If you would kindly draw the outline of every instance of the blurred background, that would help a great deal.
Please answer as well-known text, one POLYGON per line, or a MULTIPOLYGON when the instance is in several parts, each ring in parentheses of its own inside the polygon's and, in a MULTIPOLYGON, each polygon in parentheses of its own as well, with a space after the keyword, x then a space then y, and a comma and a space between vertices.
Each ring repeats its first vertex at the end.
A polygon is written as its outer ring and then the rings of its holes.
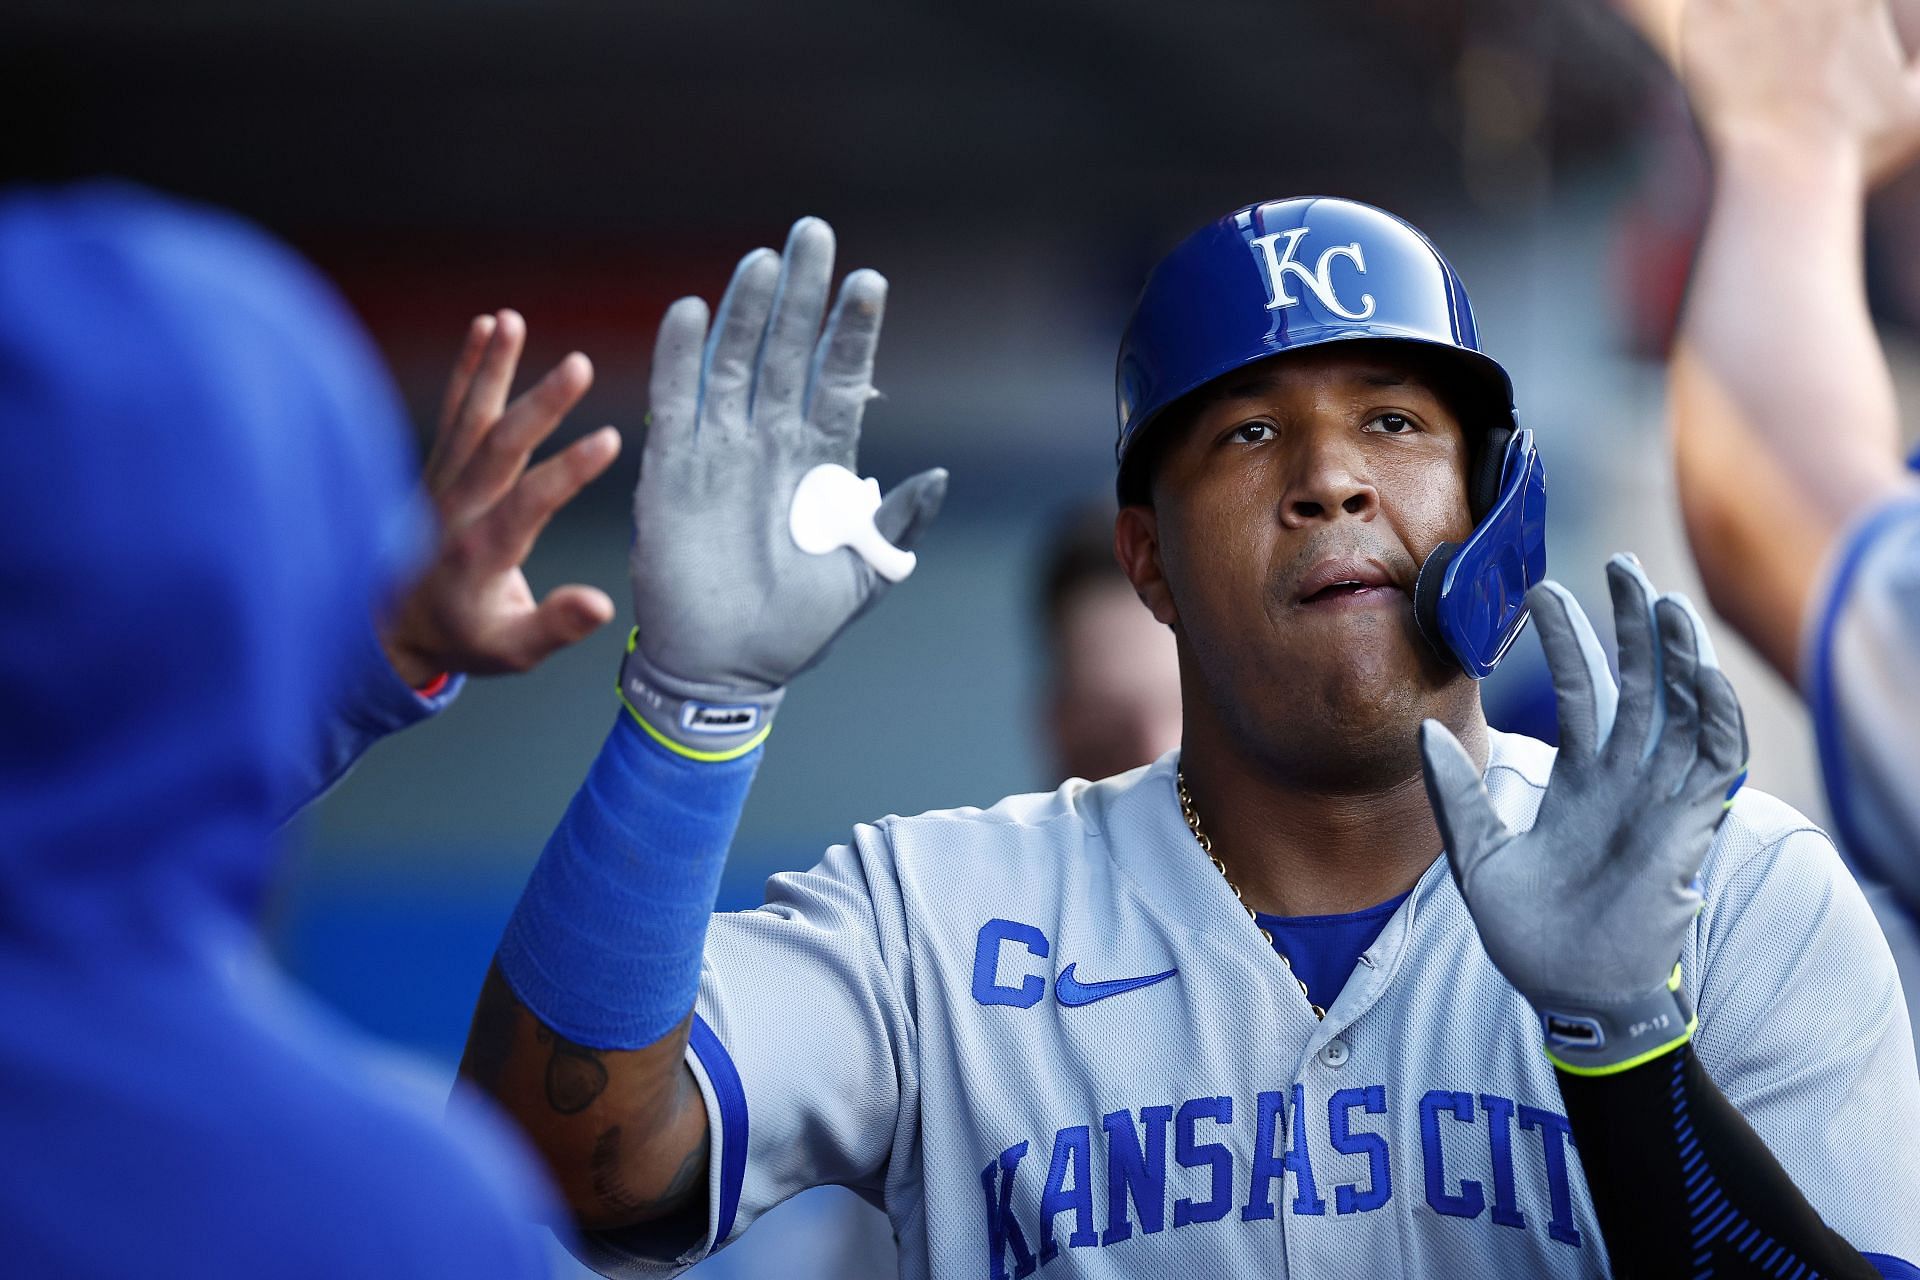
MULTIPOLYGON (((1666 67, 1604 0, 1078 1, 930 6, 718 0, 683 6, 624 0, 256 0, 251 4, 9 2, 0 17, 0 177, 12 182, 115 174, 241 210, 297 244, 339 283, 375 335, 424 426, 469 316, 510 305, 528 317, 532 374, 577 347, 594 357, 599 381, 561 438, 610 422, 631 432, 641 421, 653 325, 677 294, 718 295, 737 257, 812 212, 838 229, 844 268, 873 265, 894 285, 862 460, 886 484, 935 463, 954 474, 947 510, 921 546, 921 567, 788 699, 730 862, 723 906, 755 903, 770 871, 807 865, 857 819, 993 800, 1059 781, 1045 741, 1047 649, 1038 606, 1045 538, 1068 510, 1111 493, 1114 347, 1144 273, 1184 232, 1245 202, 1320 191, 1382 203, 1426 229, 1467 278, 1488 349, 1509 367, 1549 465, 1554 573, 1604 614, 1603 556, 1636 550, 1662 587, 1693 584, 1674 505, 1661 417, 1664 354, 1706 194, 1702 162, 1666 67)), ((613 718, 618 626, 524 678, 474 683, 448 714, 385 745, 305 819, 270 928, 294 974, 370 1030, 453 1067, 482 973, 519 886, 613 718)), ((702 1274, 887 1274, 886 1223, 828 1203, 784 1210, 702 1274)), ((549 531, 528 570, 536 588, 589 580, 624 602, 632 450, 549 531)), ((1812 812, 1821 808, 1803 716, 1781 687, 1723 630, 1719 636, 1754 723, 1754 781, 1812 812)), ((1900 365, 1920 304, 1913 191, 1894 189, 1874 216, 1874 290, 1900 365)), ((1487 688, 1496 722, 1551 734, 1551 698, 1528 637, 1487 688)))

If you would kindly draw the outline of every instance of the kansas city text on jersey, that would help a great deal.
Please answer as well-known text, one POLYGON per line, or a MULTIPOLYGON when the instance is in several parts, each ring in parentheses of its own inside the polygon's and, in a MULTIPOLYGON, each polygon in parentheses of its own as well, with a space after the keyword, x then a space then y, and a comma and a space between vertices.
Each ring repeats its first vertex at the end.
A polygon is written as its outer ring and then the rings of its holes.
POLYGON ((1380 1084, 1341 1088, 1320 1100, 1296 1083, 1287 1091, 1262 1091, 1250 1100, 1218 1095, 1107 1113, 1096 1122, 1064 1126, 1047 1141, 1019 1140, 988 1161, 980 1173, 990 1277, 1021 1280, 1069 1249, 1111 1247, 1142 1235, 1218 1223, 1248 1225, 1272 1221, 1282 1212, 1311 1216, 1360 1214, 1382 1210, 1396 1194, 1423 1196, 1427 1208, 1437 1214, 1542 1232, 1550 1239, 1577 1249, 1583 1238, 1574 1224, 1568 1169, 1572 1140, 1567 1119, 1559 1113, 1501 1096, 1434 1088, 1410 1101, 1419 1114, 1419 1151, 1407 1156, 1390 1150, 1385 1115, 1398 1101, 1380 1084), (1491 1184, 1449 1173, 1447 1155, 1460 1144, 1474 1144, 1485 1152, 1493 1173, 1491 1184), (1521 1209, 1520 1178, 1544 1187, 1545 1218, 1521 1209), (1315 1166, 1308 1137, 1309 1125, 1325 1125, 1320 1135, 1338 1157, 1315 1166))

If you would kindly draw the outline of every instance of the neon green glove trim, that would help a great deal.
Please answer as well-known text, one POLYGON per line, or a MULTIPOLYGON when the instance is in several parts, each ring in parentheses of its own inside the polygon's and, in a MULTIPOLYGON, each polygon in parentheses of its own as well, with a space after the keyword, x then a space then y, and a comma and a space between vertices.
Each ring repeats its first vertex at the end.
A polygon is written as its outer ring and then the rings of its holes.
POLYGON ((1564 1061, 1543 1046, 1543 1053, 1555 1067, 1574 1075, 1591 1078, 1613 1075, 1635 1068, 1668 1053, 1689 1041, 1693 1036, 1698 1024, 1697 1014, 1690 1018, 1684 1033, 1668 1042, 1621 1062, 1598 1067, 1575 1066, 1564 1061))
POLYGON ((619 701, 636 722, 655 742, 676 755, 702 763, 718 763, 740 758, 763 744, 771 733, 771 723, 767 724, 747 742, 736 747, 720 751, 702 751, 684 746, 663 735, 643 718, 621 691, 619 701))
POLYGON ((781 691, 775 690, 757 698, 743 694, 739 701, 756 705, 761 727, 748 740, 723 748, 709 750, 678 741, 654 725, 637 708, 628 693, 628 680, 631 675, 636 688, 669 701, 687 694, 662 694, 654 682, 658 678, 647 672, 637 649, 638 627, 629 630, 626 645, 627 660, 616 683, 616 691, 625 709, 654 741, 680 757, 704 763, 719 763, 738 759, 762 745, 770 733, 773 710, 778 705, 781 691), (628 668, 636 664, 642 668, 640 673, 629 672, 628 668))

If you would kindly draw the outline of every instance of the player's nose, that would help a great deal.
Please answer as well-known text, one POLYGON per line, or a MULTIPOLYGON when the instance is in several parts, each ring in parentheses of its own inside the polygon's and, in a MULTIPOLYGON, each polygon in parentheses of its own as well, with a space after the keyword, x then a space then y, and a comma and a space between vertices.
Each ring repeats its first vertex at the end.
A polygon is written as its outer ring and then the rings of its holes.
POLYGON ((1370 520, 1379 512, 1379 494, 1355 452, 1337 441, 1307 439, 1300 443, 1300 452, 1279 500, 1279 519, 1289 528, 1305 528, 1318 522, 1353 517, 1370 520))

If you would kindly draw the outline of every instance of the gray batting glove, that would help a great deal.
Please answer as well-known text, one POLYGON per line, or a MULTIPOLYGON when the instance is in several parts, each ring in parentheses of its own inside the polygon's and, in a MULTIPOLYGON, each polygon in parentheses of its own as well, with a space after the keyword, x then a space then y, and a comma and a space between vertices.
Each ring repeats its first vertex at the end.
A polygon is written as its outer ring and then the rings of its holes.
POLYGON ((1621 671, 1618 703, 1591 625, 1573 597, 1555 582, 1542 582, 1527 595, 1555 685, 1562 743, 1535 824, 1523 834, 1510 831, 1496 814, 1477 767, 1450 732, 1432 719, 1421 727, 1426 784, 1455 878, 1491 960, 1541 1016, 1548 1058, 1574 1074, 1603 1075, 1629 1069, 1688 1040, 1696 1022, 1681 987, 1678 960, 1688 927, 1702 905, 1696 880, 1719 823, 1743 778, 1748 747, 1738 697, 1715 663, 1702 621, 1683 596, 1657 595, 1636 562, 1617 555, 1608 565, 1621 671))
POLYGON ((789 680, 819 660, 836 635, 914 565, 908 548, 941 506, 948 476, 939 468, 912 476, 881 501, 876 487, 853 476, 862 413, 875 392, 870 380, 888 285, 871 269, 850 273, 821 332, 831 285, 835 241, 826 222, 806 217, 793 226, 784 256, 762 248, 741 260, 708 333, 707 308, 699 298, 682 298, 669 308, 659 332, 651 380, 651 414, 634 501, 635 538, 629 560, 636 624, 621 675, 621 694, 642 725, 666 747, 696 759, 725 759, 745 753, 762 740, 789 680))

